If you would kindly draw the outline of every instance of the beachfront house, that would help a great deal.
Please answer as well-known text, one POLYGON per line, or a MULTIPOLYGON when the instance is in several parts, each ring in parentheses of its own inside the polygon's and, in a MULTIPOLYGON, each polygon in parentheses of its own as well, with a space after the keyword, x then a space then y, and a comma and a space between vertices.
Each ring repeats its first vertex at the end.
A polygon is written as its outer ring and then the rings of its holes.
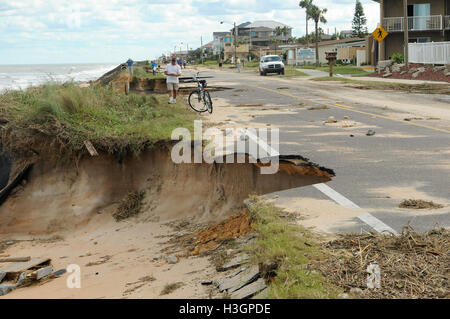
MULTIPOLYGON (((409 43, 426 43, 450 41, 450 0, 407 0, 407 23, 409 38, 409 43)), ((386 30, 389 34, 379 48, 379 59, 382 60, 390 59, 395 53, 399 53, 403 54, 405 45, 404 40, 404 0, 373 0, 380 4, 380 23, 386 30)))

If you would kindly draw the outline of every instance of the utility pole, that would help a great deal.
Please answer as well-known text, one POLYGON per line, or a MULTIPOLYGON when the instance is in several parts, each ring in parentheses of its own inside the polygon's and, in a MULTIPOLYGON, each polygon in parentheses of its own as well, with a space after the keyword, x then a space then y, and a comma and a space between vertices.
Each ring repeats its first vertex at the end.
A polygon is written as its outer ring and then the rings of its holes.
POLYGON ((406 70, 409 70, 409 37, 408 12, 408 2, 407 0, 403 0, 403 4, 404 6, 403 10, 404 14, 404 46, 405 50, 404 51, 406 70))
POLYGON ((203 52, 203 48, 202 35, 201 37, 201 62, 203 65, 203 59, 204 53, 203 52))
POLYGON ((250 28, 249 39, 250 44, 249 45, 249 59, 251 63, 252 60, 251 55, 252 39, 252 28, 250 28))
POLYGON ((237 64, 237 48, 238 36, 237 31, 236 22, 234 22, 234 41, 235 51, 234 62, 236 66, 237 64))

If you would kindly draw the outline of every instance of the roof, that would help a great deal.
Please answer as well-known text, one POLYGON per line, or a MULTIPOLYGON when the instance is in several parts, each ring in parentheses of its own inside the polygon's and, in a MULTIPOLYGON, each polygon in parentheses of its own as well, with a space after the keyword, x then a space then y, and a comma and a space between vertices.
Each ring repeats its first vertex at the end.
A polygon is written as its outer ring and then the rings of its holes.
POLYGON ((272 29, 274 29, 278 27, 287 27, 292 29, 293 28, 287 25, 276 21, 270 20, 263 20, 261 21, 256 21, 246 26, 245 28, 252 28, 264 27, 272 29))
MULTIPOLYGON (((336 44, 336 45, 340 44, 344 44, 357 43, 365 41, 365 38, 346 38, 344 39, 337 40, 323 41, 319 42, 318 45, 319 47, 323 46, 332 45, 336 44)), ((300 44, 295 44, 293 45, 281 45, 278 47, 285 48, 306 47, 306 45, 300 44)), ((314 47, 315 43, 311 43, 312 47, 314 47)))
POLYGON ((251 24, 251 22, 247 22, 240 24, 236 27, 241 28, 246 28, 247 26, 251 24))
POLYGON ((252 28, 251 31, 257 32, 272 31, 273 29, 266 27, 255 27, 257 28, 252 28))
POLYGON ((319 46, 323 46, 337 44, 341 44, 348 43, 365 41, 365 38, 345 38, 347 39, 343 39, 326 41, 319 42, 319 46))
POLYGON ((213 36, 225 36, 229 34, 231 32, 213 32, 213 36))

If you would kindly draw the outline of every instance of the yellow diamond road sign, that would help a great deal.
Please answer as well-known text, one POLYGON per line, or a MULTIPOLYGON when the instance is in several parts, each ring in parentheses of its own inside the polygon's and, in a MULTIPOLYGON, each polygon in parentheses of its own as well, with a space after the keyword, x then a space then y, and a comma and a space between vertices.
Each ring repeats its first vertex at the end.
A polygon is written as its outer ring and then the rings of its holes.
POLYGON ((372 34, 372 36, 380 43, 386 38, 389 33, 382 27, 380 25, 372 34))

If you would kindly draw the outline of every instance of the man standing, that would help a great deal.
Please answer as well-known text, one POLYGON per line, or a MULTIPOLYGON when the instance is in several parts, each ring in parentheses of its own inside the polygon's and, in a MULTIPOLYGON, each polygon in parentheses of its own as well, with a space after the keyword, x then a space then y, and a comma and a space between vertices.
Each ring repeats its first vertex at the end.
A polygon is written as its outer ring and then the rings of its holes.
POLYGON ((132 77, 133 75, 133 65, 134 61, 130 58, 129 58, 126 63, 127 63, 129 71, 129 73, 132 77))
POLYGON ((164 74, 167 76, 167 87, 169 92, 170 98, 169 104, 176 104, 177 90, 178 92, 179 82, 179 78, 181 75, 181 67, 177 64, 177 60, 176 57, 172 57, 171 63, 166 66, 164 74))

